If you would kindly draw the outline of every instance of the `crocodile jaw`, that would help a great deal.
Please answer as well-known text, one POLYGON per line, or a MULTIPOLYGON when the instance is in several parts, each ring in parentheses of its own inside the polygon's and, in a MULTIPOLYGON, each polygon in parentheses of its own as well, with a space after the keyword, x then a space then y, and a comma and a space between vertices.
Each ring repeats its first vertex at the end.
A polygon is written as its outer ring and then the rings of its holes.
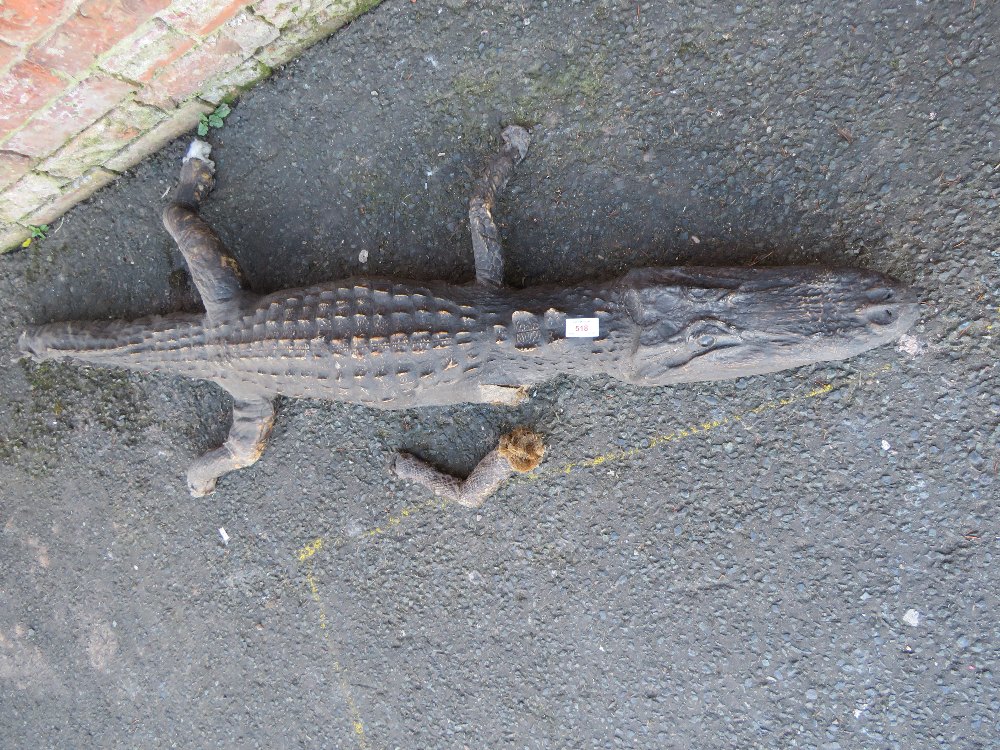
POLYGON ((824 269, 801 267, 776 269, 651 269, 635 274, 640 280, 630 292, 629 313, 638 324, 633 365, 626 380, 644 385, 721 380, 782 370, 818 362, 845 359, 897 339, 915 322, 920 310, 914 291, 881 274, 853 269, 824 269))

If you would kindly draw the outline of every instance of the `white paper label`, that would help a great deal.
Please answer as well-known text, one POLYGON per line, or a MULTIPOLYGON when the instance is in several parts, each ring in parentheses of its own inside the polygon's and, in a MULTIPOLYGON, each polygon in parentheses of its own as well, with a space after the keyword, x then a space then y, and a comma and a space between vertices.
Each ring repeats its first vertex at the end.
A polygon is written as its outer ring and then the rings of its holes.
POLYGON ((593 338, 599 335, 599 318, 566 318, 566 337, 586 337, 593 338))

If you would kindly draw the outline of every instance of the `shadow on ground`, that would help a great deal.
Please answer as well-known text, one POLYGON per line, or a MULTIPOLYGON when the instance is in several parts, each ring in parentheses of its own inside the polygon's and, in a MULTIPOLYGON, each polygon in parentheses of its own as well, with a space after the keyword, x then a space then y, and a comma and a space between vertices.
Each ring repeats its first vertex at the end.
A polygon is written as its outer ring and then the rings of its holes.
POLYGON ((211 499, 190 500, 182 479, 189 460, 225 435, 228 403, 212 386, 178 379, 8 361, 24 324, 197 309, 197 295, 158 216, 187 144, 180 140, 69 213, 46 241, 0 261, 3 498, 0 555, 0 733, 11 746, 454 747, 986 747, 997 734, 996 500, 1000 398, 996 384, 998 65, 989 43, 997 18, 989 2, 892 6, 787 4, 481 3, 449 0, 442 5, 388 1, 249 92, 213 139, 221 179, 204 212, 242 262, 256 290, 268 291, 357 274, 467 280, 474 272, 464 211, 470 187, 506 122, 532 123, 536 140, 498 209, 512 285, 611 277, 638 265, 831 263, 885 271, 918 287, 926 312, 901 349, 886 347, 847 362, 731 382, 641 390, 602 380, 559 379, 539 388, 519 411, 474 406, 392 413, 307 401, 283 401, 270 449, 256 466, 226 477, 211 499), (444 506, 387 475, 388 457, 401 446, 466 472, 511 424, 539 427, 550 448, 538 479, 513 482, 478 513, 444 506))

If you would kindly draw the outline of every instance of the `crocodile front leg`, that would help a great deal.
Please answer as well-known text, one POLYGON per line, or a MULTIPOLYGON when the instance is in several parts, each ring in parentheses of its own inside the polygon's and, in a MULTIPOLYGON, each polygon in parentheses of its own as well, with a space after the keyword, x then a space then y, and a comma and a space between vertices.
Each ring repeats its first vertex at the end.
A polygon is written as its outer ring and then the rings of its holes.
POLYGON ((259 459, 264 449, 266 440, 273 426, 275 414, 273 400, 267 396, 257 395, 238 396, 234 393, 233 421, 227 441, 219 448, 208 452, 197 459, 190 467, 188 473, 188 485, 193 497, 202 497, 214 491, 218 478, 231 471, 251 465, 259 459))
POLYGON ((492 216, 492 212, 498 191, 504 188, 514 168, 526 155, 530 139, 528 131, 521 127, 512 125, 504 129, 501 135, 503 142, 501 150, 491 161, 475 188, 469 203, 469 217, 475 261, 477 283, 494 288, 503 286, 504 266, 498 231, 492 216))
POLYGON ((214 163, 209 158, 211 148, 206 142, 194 140, 185 156, 174 200, 164 209, 162 217, 164 226, 174 239, 186 262, 206 310, 209 323, 215 323, 236 312, 243 301, 250 295, 245 290, 245 278, 237 262, 214 231, 198 213, 199 206, 214 186, 214 163))
POLYGON ((398 454, 392 468, 399 478, 426 486, 436 495, 466 507, 478 508, 515 472, 528 472, 537 467, 544 453, 544 446, 539 435, 522 426, 501 438, 498 448, 486 455, 466 479, 462 480, 442 472, 422 460, 404 452, 398 454))
MULTIPOLYGON (((184 158, 175 198, 163 211, 163 223, 176 242, 185 259, 206 310, 206 316, 209 327, 238 313, 241 305, 252 296, 246 289, 244 277, 236 261, 210 226, 198 215, 198 209, 213 187, 215 166, 209 157, 211 148, 205 141, 194 140, 184 158)), ((251 465, 259 459, 274 421, 273 399, 268 396, 229 389, 234 399, 232 426, 227 441, 219 448, 208 452, 194 462, 188 471, 188 485, 193 496, 200 497, 213 492, 219 477, 231 471, 251 465)))
MULTIPOLYGON (((440 471, 422 460, 404 452, 398 454, 392 467, 398 477, 425 486, 437 495, 467 507, 478 508, 515 471, 529 471, 537 466, 544 451, 541 437, 523 428, 503 437, 497 449, 487 454, 464 481, 440 471)), ((517 164, 525 157, 531 137, 526 129, 511 125, 504 129, 501 135, 503 142, 500 152, 493 157, 477 183, 469 202, 469 218, 475 262, 477 284, 492 288, 503 287, 504 265, 499 236, 492 214, 498 192, 504 188, 517 164)), ((478 400, 484 403, 495 403, 514 406, 525 398, 525 388, 485 384, 480 386, 478 400)))

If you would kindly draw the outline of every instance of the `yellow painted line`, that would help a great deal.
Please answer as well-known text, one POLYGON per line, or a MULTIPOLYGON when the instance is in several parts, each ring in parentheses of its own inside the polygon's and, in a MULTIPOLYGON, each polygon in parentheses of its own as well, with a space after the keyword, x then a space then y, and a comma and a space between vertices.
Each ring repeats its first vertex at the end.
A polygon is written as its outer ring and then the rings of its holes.
POLYGON ((299 561, 302 562, 310 558, 323 547, 323 538, 317 538, 316 540, 306 545, 298 551, 297 556, 299 561))
POLYGON ((892 369, 892 364, 887 364, 880 368, 840 382, 836 384, 825 384, 801 394, 768 401, 744 412, 732 414, 715 420, 698 423, 679 428, 671 432, 655 435, 648 438, 648 445, 616 450, 564 464, 559 467, 546 469, 515 477, 527 481, 536 481, 548 478, 557 474, 569 474, 578 469, 588 469, 637 456, 656 447, 703 434, 725 426, 744 421, 751 416, 755 416, 797 403, 823 396, 849 385, 870 380, 875 377, 892 369))
MULTIPOLYGON (((657 447, 700 435, 783 407, 820 397, 849 386, 869 381, 894 369, 890 363, 879 368, 833 383, 827 383, 800 394, 764 402, 744 412, 737 413, 713 420, 681 427, 671 432, 648 437, 648 445, 610 451, 552 468, 544 469, 526 474, 516 474, 511 481, 537 481, 561 474, 569 474, 576 470, 587 469, 637 456, 657 447)), ((390 516, 378 526, 362 531, 356 538, 373 540, 383 536, 399 527, 405 519, 431 509, 444 509, 450 504, 442 498, 433 497, 423 502, 405 507, 396 514, 390 516)), ((339 535, 329 542, 320 537, 302 547, 296 554, 300 562, 310 559, 328 543, 337 548, 350 543, 350 537, 339 535)))
MULTIPOLYGON (((985 327, 985 331, 990 332, 994 327, 994 322, 990 320, 985 327)), ((996 316, 1000 316, 1000 306, 998 306, 995 312, 996 316)))
MULTIPOLYGON (((765 402, 749 410, 709 421, 694 424, 648 438, 648 445, 607 452, 565 464, 560 467, 516 476, 524 480, 535 481, 559 474, 568 474, 578 469, 587 469, 639 455, 656 447, 703 434, 783 407, 823 396, 847 386, 870 381, 879 375, 893 370, 890 363, 882 367, 833 384, 825 384, 803 393, 765 402)), ((370 746, 358 706, 352 695, 345 671, 329 639, 328 616, 315 575, 316 554, 328 546, 339 548, 350 542, 350 537, 339 535, 329 540, 319 537, 301 547, 294 555, 301 564, 309 563, 305 577, 310 596, 317 605, 319 628, 332 661, 342 696, 350 714, 355 741, 361 750, 369 750, 370 746)), ((440 498, 434 497, 423 502, 402 508, 397 514, 389 516, 382 524, 361 532, 356 538, 375 540, 398 528, 407 519, 430 509, 445 509, 450 503, 440 498)))
MULTIPOLYGON (((336 651, 330 640, 326 607, 320 593, 315 574, 315 559, 310 559, 306 576, 306 580, 310 596, 317 605, 319 624, 325 647, 330 655, 340 691, 349 713, 354 737, 359 750, 370 750, 371 746, 367 738, 359 708, 352 694, 345 669, 337 655, 336 651)), ((318 539, 299 550, 298 555, 300 562, 313 557, 317 551, 323 547, 322 539, 318 539)))
POLYGON ((364 530, 358 534, 350 536, 343 534, 339 534, 330 539, 319 537, 305 545, 296 551, 295 555, 299 562, 310 560, 321 550, 327 547, 339 548, 348 544, 353 538, 364 539, 373 539, 384 535, 400 526, 405 519, 429 509, 443 509, 449 504, 447 500, 435 496, 423 502, 415 505, 403 507, 399 512, 386 518, 379 526, 364 530))
POLYGON ((447 500, 438 497, 434 497, 424 502, 413 506, 404 507, 398 514, 389 516, 383 524, 368 530, 363 531, 359 536, 368 539, 381 536, 399 526, 405 519, 422 511, 436 507, 440 509, 445 508, 448 504, 447 500))

